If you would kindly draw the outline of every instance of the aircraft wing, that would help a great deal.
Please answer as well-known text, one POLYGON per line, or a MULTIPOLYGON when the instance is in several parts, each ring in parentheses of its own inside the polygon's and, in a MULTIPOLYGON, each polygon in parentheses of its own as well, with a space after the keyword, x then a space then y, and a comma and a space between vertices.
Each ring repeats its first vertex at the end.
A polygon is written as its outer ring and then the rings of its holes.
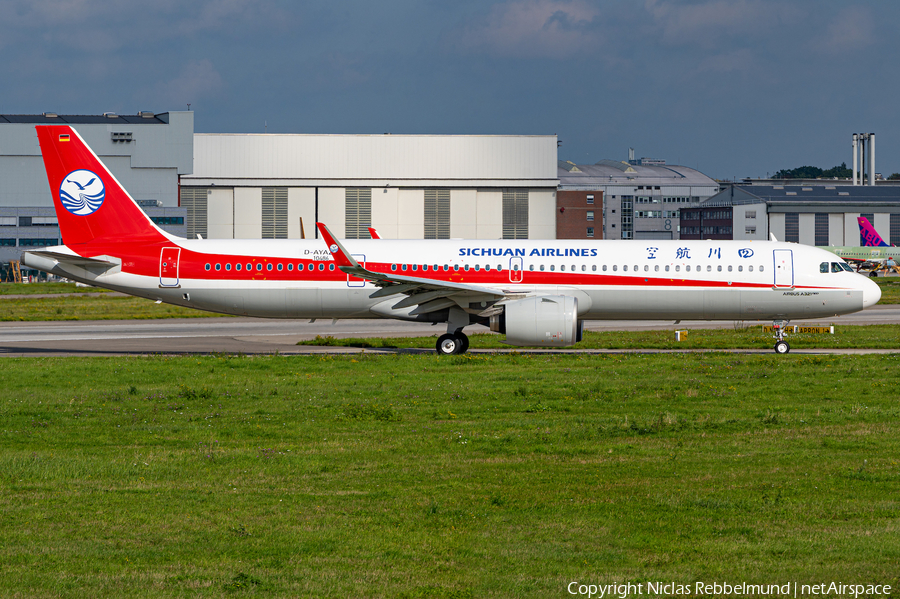
POLYGON ((333 235, 324 223, 317 223, 319 230, 340 270, 346 273, 372 282, 380 288, 370 295, 370 299, 401 294, 407 296, 391 307, 398 309, 417 306, 410 314, 423 314, 456 305, 467 307, 471 302, 489 302, 493 304, 507 297, 521 296, 520 292, 513 292, 495 288, 389 273, 379 272, 362 267, 333 235))

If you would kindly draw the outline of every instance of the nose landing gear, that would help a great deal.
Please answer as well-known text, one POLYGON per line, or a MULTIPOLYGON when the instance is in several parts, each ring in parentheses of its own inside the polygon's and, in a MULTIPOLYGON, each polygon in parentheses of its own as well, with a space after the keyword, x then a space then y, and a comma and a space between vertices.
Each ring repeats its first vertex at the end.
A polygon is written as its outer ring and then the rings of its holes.
POLYGON ((785 320, 783 321, 774 321, 773 326, 776 342, 774 346, 774 349, 777 354, 786 354, 790 351, 790 347, 787 341, 784 340, 784 328, 788 325, 789 321, 785 320))

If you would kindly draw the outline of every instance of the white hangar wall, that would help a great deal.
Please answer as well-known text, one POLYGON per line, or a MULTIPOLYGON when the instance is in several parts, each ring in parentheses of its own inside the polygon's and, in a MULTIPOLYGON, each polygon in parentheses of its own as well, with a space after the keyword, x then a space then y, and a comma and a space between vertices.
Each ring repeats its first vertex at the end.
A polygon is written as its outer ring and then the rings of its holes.
POLYGON ((339 237, 367 236, 366 227, 373 226, 382 238, 519 238, 550 239, 556 235, 555 211, 557 183, 556 136, 317 135, 272 135, 194 134, 194 173, 181 178, 182 202, 195 224, 187 233, 213 238, 301 237, 301 218, 305 237, 316 237, 315 221, 325 222, 339 237))

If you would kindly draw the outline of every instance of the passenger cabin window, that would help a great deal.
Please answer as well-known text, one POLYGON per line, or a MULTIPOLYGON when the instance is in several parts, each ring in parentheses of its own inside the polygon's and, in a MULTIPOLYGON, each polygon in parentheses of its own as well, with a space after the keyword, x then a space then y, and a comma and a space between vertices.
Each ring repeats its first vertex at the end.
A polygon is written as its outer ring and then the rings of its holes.
POLYGON ((743 271, 743 267, 744 266, 740 265, 738 267, 738 272, 742 272, 743 271))
POLYGON ((751 265, 748 266, 748 271, 751 272, 753 272, 753 266, 751 265))

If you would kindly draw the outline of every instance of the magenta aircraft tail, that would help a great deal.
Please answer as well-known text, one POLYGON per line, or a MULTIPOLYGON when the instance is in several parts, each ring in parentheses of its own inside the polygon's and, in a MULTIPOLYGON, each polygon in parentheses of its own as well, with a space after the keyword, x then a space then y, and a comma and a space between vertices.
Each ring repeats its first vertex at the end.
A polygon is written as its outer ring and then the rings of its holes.
POLYGON ((861 245, 865 247, 884 247, 888 245, 880 236, 868 220, 866 217, 858 217, 858 222, 861 240, 861 245))

